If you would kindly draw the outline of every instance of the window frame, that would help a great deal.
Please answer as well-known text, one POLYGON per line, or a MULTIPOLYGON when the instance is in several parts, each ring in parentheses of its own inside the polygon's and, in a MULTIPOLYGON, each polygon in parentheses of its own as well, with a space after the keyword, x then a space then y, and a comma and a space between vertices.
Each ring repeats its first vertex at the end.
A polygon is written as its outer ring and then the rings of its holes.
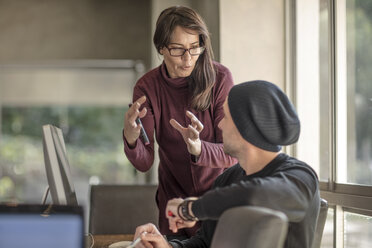
MULTIPOLYGON (((337 98, 338 84, 342 79, 346 84, 346 73, 342 74, 340 73, 346 69, 346 37, 341 41, 340 36, 346 34, 346 24, 341 25, 342 18, 346 18, 346 13, 339 13, 346 10, 346 0, 327 0, 328 7, 329 25, 328 43, 329 47, 328 59, 329 71, 328 85, 329 89, 329 129, 330 130, 328 138, 329 142, 329 166, 328 181, 321 180, 319 183, 321 197, 327 200, 330 207, 334 210, 333 227, 333 243, 334 247, 344 247, 344 212, 348 212, 372 217, 372 185, 361 185, 349 183, 337 183, 337 167, 341 161, 338 155, 339 149, 338 131, 342 128, 338 124, 339 117, 337 111, 338 105, 337 98)), ((297 94, 298 86, 296 81, 298 73, 297 67, 298 61, 298 34, 296 31, 300 24, 296 18, 303 9, 299 9, 299 1, 293 0, 285 0, 286 13, 285 17, 286 37, 286 92, 297 108, 298 107, 297 94)), ((298 144, 286 150, 291 156, 297 156, 298 144)))

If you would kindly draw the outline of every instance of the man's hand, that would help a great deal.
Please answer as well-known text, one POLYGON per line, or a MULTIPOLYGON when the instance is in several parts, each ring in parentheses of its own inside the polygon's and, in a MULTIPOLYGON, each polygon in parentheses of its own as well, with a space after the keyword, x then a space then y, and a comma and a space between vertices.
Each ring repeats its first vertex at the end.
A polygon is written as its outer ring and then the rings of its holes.
POLYGON ((141 237, 141 242, 135 246, 137 247, 135 248, 172 248, 172 247, 167 241, 164 237, 159 231, 154 224, 150 223, 144 225, 136 227, 136 231, 134 236, 134 240, 138 238, 139 237, 141 237))
POLYGON ((189 153, 195 156, 200 156, 201 150, 201 142, 199 136, 200 132, 202 131, 204 127, 202 123, 198 120, 194 114, 189 111, 186 111, 186 115, 191 119, 191 124, 187 126, 189 127, 184 127, 180 124, 174 119, 171 119, 170 122, 173 128, 180 132, 187 146, 189 153))
POLYGON ((194 226, 196 222, 197 221, 185 221, 179 216, 178 211, 178 207, 184 200, 181 198, 175 198, 169 201, 168 201, 166 209, 166 216, 168 219, 169 225, 169 229, 173 231, 174 233, 178 232, 179 229, 186 228, 190 228, 194 226))

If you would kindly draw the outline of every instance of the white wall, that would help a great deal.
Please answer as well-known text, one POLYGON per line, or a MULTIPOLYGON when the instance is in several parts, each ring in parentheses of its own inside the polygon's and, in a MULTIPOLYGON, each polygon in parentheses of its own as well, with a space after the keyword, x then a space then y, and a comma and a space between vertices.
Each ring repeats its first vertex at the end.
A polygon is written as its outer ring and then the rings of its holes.
POLYGON ((236 84, 249 80, 262 79, 270 81, 284 88, 285 76, 285 50, 284 0, 278 0, 250 1, 232 0, 220 0, 220 53, 221 63, 228 67, 232 72, 236 84))

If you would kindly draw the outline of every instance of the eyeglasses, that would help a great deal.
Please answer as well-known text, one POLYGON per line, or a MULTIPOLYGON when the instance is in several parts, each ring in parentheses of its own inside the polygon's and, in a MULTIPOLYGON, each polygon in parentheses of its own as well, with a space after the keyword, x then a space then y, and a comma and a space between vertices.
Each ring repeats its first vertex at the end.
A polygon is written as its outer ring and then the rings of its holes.
POLYGON ((187 49, 181 48, 170 48, 166 47, 168 50, 171 56, 178 57, 183 56, 187 50, 191 56, 194 56, 199 55, 203 53, 205 49, 205 47, 195 47, 187 49))

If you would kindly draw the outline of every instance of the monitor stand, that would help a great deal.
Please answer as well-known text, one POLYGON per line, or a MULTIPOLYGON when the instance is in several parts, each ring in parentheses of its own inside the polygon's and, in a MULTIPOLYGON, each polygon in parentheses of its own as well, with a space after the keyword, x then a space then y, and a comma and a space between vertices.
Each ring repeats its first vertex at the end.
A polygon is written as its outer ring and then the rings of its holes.
POLYGON ((43 195, 41 203, 43 205, 45 205, 48 195, 50 190, 49 191, 49 186, 47 186, 43 195))

